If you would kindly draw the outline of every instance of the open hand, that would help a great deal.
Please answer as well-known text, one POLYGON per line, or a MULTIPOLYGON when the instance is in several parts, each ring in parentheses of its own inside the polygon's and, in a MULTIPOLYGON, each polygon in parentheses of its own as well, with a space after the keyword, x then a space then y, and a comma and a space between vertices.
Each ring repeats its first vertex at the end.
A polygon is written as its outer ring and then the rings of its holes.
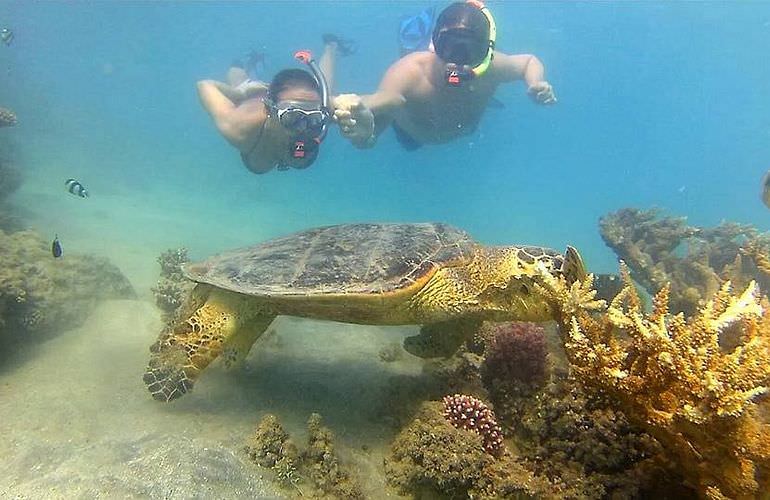
POLYGON ((334 119, 339 125, 342 135, 352 142, 356 146, 369 146, 374 137, 374 130, 375 126, 373 113, 363 102, 360 96, 355 94, 341 94, 334 99, 334 119))
POLYGON ((542 81, 531 85, 528 89, 528 93, 530 96, 536 103, 546 105, 555 104, 557 101, 552 86, 546 81, 542 81))

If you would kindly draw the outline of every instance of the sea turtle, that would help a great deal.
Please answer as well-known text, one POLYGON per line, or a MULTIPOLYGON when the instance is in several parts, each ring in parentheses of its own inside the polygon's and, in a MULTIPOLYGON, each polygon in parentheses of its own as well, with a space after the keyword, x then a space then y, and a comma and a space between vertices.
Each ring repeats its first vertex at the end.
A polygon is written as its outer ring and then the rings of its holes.
POLYGON ((569 246, 564 255, 550 249, 531 246, 484 246, 474 241, 467 233, 444 223, 357 223, 315 228, 248 247, 216 255, 198 263, 187 264, 182 270, 196 285, 176 322, 168 326, 154 345, 144 381, 155 399, 165 401, 176 399, 191 390, 194 382, 209 363, 221 354, 227 367, 241 360, 278 314, 359 324, 384 325, 423 324, 420 334, 406 339, 403 347, 413 354, 426 357, 449 355, 485 321, 543 321, 551 319, 552 309, 533 286, 541 277, 540 262, 548 272, 564 276, 570 283, 586 274, 577 250, 569 246))

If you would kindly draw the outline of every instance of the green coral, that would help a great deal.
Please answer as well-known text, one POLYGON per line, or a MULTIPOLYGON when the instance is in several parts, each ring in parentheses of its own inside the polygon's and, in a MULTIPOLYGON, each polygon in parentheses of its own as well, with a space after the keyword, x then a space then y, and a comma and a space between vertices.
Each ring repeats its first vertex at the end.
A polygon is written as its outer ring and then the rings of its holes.
POLYGON ((163 321, 167 323, 174 319, 178 310, 195 285, 183 275, 182 265, 189 261, 186 247, 177 249, 170 249, 162 253, 157 260, 161 268, 160 276, 156 286, 151 289, 155 298, 156 304, 161 311, 163 321))
POLYGON ((291 486, 301 496, 310 496, 316 498, 332 498, 363 499, 364 495, 358 482, 342 465, 334 447, 334 438, 331 430, 323 426, 321 414, 313 413, 308 420, 308 440, 306 449, 300 452, 274 415, 266 415, 260 422, 254 434, 249 440, 245 450, 251 459, 260 466, 272 469, 278 482, 287 487, 291 486))
POLYGON ((314 412, 309 418, 307 425, 309 434, 307 448, 302 454, 305 466, 312 481, 320 492, 333 498, 342 498, 353 499, 364 498, 359 484, 341 465, 334 446, 334 438, 331 430, 322 425, 322 418, 320 414, 314 412))

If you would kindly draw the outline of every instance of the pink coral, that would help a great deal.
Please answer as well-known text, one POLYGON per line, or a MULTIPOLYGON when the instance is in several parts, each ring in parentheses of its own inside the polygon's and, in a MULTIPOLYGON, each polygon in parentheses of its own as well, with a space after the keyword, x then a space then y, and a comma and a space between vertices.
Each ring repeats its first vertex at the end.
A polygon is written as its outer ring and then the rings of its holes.
POLYGON ((494 413, 481 401, 471 396, 457 394, 443 397, 444 409, 443 415, 454 427, 475 432, 482 437, 484 450, 491 455, 499 456, 503 448, 503 441, 502 430, 496 420, 494 413))
POLYGON ((520 322, 513 322, 496 325, 490 328, 487 334, 489 339, 485 351, 485 358, 482 367, 482 375, 487 383, 497 380, 504 382, 520 381, 526 384, 540 383, 545 378, 547 348, 544 330, 541 326, 532 323, 520 322))

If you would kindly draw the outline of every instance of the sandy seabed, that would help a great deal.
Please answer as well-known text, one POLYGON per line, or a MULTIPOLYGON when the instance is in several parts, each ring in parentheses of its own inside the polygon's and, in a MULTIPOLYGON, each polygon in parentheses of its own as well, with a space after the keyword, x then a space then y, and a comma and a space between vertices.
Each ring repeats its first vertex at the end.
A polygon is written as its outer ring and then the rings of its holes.
POLYGON ((250 462, 242 447, 264 413, 275 413, 299 444, 305 441, 305 422, 311 412, 319 412, 336 435, 339 452, 373 497, 386 497, 381 469, 383 454, 395 431, 382 415, 382 397, 391 376, 420 374, 420 361, 407 356, 395 363, 385 363, 378 357, 379 350, 414 332, 403 328, 358 326, 280 317, 254 347, 241 370, 225 371, 217 362, 206 371, 192 393, 169 405, 153 401, 141 380, 150 346, 162 324, 153 305, 144 301, 118 300, 103 302, 79 329, 62 332, 43 342, 22 348, 0 371, 0 422, 3 428, 0 443, 0 498, 201 498, 280 497, 284 495, 269 479, 271 473, 250 462))

